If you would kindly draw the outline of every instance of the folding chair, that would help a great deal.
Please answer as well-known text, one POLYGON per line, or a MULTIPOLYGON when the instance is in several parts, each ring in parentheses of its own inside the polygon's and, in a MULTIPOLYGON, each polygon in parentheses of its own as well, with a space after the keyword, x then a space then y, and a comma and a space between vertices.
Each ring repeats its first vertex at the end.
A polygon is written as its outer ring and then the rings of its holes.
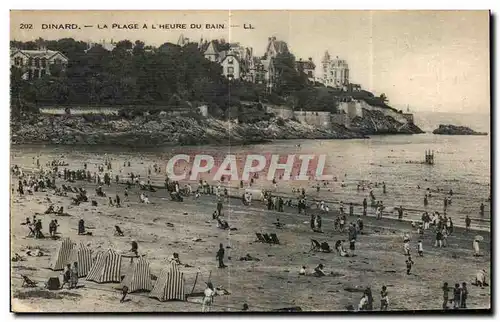
POLYGON ((117 236, 124 236, 124 234, 120 228, 120 227, 116 225, 115 227, 115 231, 114 235, 117 236))
POLYGON ((37 283, 31 280, 28 276, 24 275, 21 275, 23 279, 23 282, 22 287, 36 287, 37 285, 37 283))
POLYGON ((273 241, 267 233, 263 233, 265 234, 262 234, 263 238, 264 238, 265 242, 270 244, 274 243, 273 241))
POLYGON ((267 242, 264 238, 261 233, 255 233, 259 242, 265 243, 267 242))
POLYGON ((271 233, 270 236, 270 240, 271 238, 272 243, 276 244, 280 244, 280 242, 276 234, 275 233, 271 233))

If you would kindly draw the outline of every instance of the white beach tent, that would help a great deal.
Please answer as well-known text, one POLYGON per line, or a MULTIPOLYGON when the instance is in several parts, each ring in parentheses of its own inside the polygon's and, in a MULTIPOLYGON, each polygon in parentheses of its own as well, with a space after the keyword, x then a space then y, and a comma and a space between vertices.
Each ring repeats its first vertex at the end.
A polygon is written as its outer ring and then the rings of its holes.
POLYGON ((125 276, 121 284, 122 287, 125 286, 128 288, 128 292, 131 293, 137 291, 151 291, 152 285, 150 266, 149 262, 142 258, 140 258, 132 264, 132 268, 125 276))
POLYGON ((86 280, 95 282, 100 283, 121 282, 121 255, 114 251, 110 249, 103 252, 98 253, 94 262, 87 276, 86 280))
POLYGON ((172 262, 170 267, 164 268, 161 272, 157 279, 152 291, 150 292, 149 297, 156 298, 162 302, 172 300, 178 300, 185 301, 184 278, 184 274, 179 271, 177 263, 172 262))
POLYGON ((74 244, 69 238, 64 238, 58 248, 55 254, 52 258, 50 268, 55 271, 62 270, 66 267, 66 265, 71 263, 72 255, 74 244))

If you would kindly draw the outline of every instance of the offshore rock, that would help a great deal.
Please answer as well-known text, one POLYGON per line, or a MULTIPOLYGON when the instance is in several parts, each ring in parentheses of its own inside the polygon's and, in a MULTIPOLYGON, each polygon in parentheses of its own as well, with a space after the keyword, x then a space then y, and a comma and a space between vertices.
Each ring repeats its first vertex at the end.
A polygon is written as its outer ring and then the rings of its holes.
POLYGON ((444 135, 488 135, 488 133, 484 132, 477 132, 468 127, 464 126, 459 126, 447 124, 445 125, 440 123, 439 127, 432 132, 433 134, 444 135))

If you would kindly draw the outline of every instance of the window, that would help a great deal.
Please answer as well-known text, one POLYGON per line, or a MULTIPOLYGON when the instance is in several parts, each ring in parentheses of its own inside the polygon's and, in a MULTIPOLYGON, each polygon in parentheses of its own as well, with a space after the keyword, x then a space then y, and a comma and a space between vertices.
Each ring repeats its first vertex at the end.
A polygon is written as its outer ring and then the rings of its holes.
POLYGON ((31 57, 30 56, 28 64, 30 67, 33 66, 33 58, 31 57))
POLYGON ((228 59, 228 64, 233 64, 233 59, 234 58, 230 57, 228 59))
POLYGON ((42 58, 41 63, 41 65, 44 69, 46 66, 46 58, 42 58))
POLYGON ((228 69, 228 74, 234 74, 234 68, 232 67, 228 67, 227 71, 228 69))
POLYGON ((34 70, 33 78, 39 78, 40 77, 40 73, 38 72, 41 72, 37 69, 34 70))
POLYGON ((21 66, 23 66, 24 63, 23 58, 20 57, 19 60, 21 66))
POLYGON ((45 69, 41 69, 40 73, 40 77, 42 77, 46 75, 46 70, 45 69))
POLYGON ((39 58, 35 58, 35 67, 40 67, 40 59, 39 58))
POLYGON ((61 59, 55 59, 54 62, 56 65, 60 65, 62 63, 61 59))

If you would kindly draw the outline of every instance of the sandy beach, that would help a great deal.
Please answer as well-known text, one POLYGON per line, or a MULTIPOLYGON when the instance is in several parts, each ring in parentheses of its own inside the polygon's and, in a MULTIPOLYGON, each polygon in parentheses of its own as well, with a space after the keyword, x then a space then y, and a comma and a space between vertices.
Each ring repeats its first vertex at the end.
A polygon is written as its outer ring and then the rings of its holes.
MULTIPOLYGON (((53 219, 58 219, 61 236, 70 238, 73 242, 87 244, 94 250, 111 248, 122 253, 128 252, 132 240, 138 241, 140 251, 151 264, 152 273, 156 275, 167 265, 167 258, 174 252, 179 253, 182 262, 194 267, 182 267, 186 281, 187 294, 191 291, 197 271, 201 272, 194 292, 202 292, 210 274, 213 285, 225 287, 231 294, 216 297, 213 311, 240 311, 243 303, 247 303, 250 311, 268 311, 280 308, 298 306, 307 311, 343 311, 350 304, 357 306, 362 293, 357 291, 370 286, 374 296, 374 310, 380 310, 380 289, 384 284, 388 288, 391 310, 440 310, 442 302, 442 285, 445 281, 452 285, 466 281, 469 289, 468 309, 490 309, 490 287, 482 289, 471 285, 478 270, 485 269, 490 275, 490 233, 485 231, 465 231, 458 227, 448 239, 448 248, 433 248, 434 233, 428 230, 420 238, 409 222, 385 218, 379 221, 370 216, 364 217, 365 233, 359 236, 356 245, 355 257, 341 257, 334 253, 310 253, 310 240, 327 241, 332 247, 337 239, 347 239, 347 233, 333 231, 334 210, 323 217, 323 233, 313 233, 309 227, 309 216, 299 215, 296 208, 286 207, 283 213, 267 210, 261 202, 254 200, 250 206, 244 206, 240 200, 230 198, 225 201, 223 212, 227 222, 238 230, 228 231, 218 229, 211 213, 217 208, 215 196, 188 197, 182 202, 171 201, 165 190, 148 193, 152 204, 139 204, 139 189, 134 187, 122 208, 108 206, 107 198, 95 197, 95 184, 77 182, 70 185, 87 188, 91 199, 99 202, 96 208, 85 202, 78 206, 70 206, 70 197, 58 197, 49 192, 37 192, 32 195, 19 196, 16 191, 12 196, 11 219, 11 252, 23 255, 24 249, 38 247, 48 256, 26 257, 26 261, 12 262, 12 309, 17 312, 102 312, 201 311, 201 304, 191 302, 162 302, 148 298, 147 293, 134 293, 129 295, 131 302, 119 303, 121 292, 117 290, 118 284, 98 284, 80 279, 79 283, 85 287, 79 289, 28 293, 34 289, 22 288, 21 274, 29 276, 41 286, 51 276, 61 276, 62 272, 48 270, 51 256, 55 253, 60 240, 26 238, 29 230, 20 223, 35 213, 43 213, 49 205, 48 197, 54 206, 63 206, 69 216, 41 215, 44 233, 48 236, 48 223, 53 219), (412 257, 415 264, 410 275, 406 274, 402 237, 404 232, 411 232, 412 257), (298 271, 304 264, 310 272, 321 262, 327 271, 335 274, 325 277, 299 276, 298 271), (256 242, 255 232, 277 233, 281 245, 269 245, 256 242), (225 269, 218 269, 215 257, 220 242, 226 247, 225 269), (472 247, 474 235, 482 235, 481 251, 484 256, 474 258, 472 247), (77 222, 82 217, 93 236, 77 236, 77 222), (416 257, 416 243, 419 238, 424 242, 424 257, 416 257), (125 237, 113 237, 114 225, 120 225, 125 237), (247 253, 261 261, 239 261, 247 253), (273 224, 278 217, 285 226, 278 230, 273 224)), ((103 189, 110 197, 118 193, 123 198, 124 185, 113 184, 103 189)), ((129 264, 127 260, 122 260, 123 275, 129 264)), ((17 178, 12 177, 12 188, 17 187, 17 178)), ((348 222, 355 220, 357 216, 348 218, 348 222)), ((64 182, 56 180, 58 186, 64 182)))

